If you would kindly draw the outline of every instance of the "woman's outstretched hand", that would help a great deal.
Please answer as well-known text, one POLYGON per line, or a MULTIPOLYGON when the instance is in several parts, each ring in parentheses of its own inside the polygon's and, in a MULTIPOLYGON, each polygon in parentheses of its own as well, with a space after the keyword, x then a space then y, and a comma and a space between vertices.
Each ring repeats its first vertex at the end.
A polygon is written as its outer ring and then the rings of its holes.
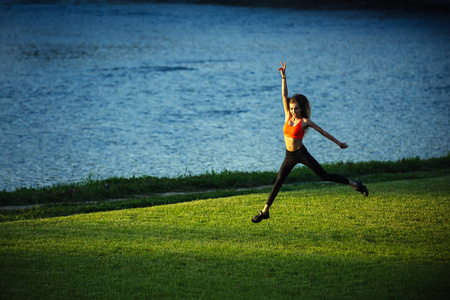
POLYGON ((339 147, 342 149, 344 149, 348 148, 348 144, 346 143, 339 143, 339 147))
POLYGON ((281 72, 281 76, 283 77, 287 76, 285 74, 286 67, 286 63, 285 61, 284 66, 282 62, 281 63, 281 67, 277 70, 281 72))

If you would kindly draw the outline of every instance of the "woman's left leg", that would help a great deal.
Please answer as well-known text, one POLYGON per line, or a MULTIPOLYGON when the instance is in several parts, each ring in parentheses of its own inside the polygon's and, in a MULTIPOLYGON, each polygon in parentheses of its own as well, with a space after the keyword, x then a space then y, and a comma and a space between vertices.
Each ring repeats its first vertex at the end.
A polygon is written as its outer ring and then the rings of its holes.
POLYGON ((304 147, 303 150, 303 157, 301 163, 313 170, 322 180, 326 181, 330 181, 334 182, 348 185, 354 188, 358 192, 362 193, 365 197, 369 195, 369 191, 367 187, 359 180, 353 181, 347 178, 337 174, 330 174, 325 171, 321 166, 309 153, 304 147))
POLYGON ((347 178, 337 174, 330 174, 325 171, 322 167, 307 150, 306 148, 303 148, 302 154, 303 156, 301 163, 308 167, 317 175, 323 180, 349 185, 356 188, 357 184, 347 178))

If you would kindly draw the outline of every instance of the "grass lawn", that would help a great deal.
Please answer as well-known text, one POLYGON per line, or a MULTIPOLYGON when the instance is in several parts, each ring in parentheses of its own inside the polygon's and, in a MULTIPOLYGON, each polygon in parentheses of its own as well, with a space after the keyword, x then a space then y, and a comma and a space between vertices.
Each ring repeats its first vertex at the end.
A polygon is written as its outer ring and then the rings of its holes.
POLYGON ((450 174, 434 178, 369 183, 370 197, 365 197, 347 187, 329 183, 314 183, 282 189, 271 210, 271 218, 254 225, 250 219, 262 208, 267 197, 267 192, 149 207, 41 219, 6 222, 0 223, 1 242, 0 285, 2 299, 62 299, 66 298, 173 299, 407 299, 448 299, 450 295, 450 233, 449 228, 450 202, 450 174))

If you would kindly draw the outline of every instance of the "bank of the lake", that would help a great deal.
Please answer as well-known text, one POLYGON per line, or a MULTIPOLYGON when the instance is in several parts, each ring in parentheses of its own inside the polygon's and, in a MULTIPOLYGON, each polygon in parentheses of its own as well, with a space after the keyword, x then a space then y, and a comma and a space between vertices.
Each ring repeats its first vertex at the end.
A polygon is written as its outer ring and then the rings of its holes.
MULTIPOLYGON (((175 178, 159 178, 147 176, 128 178, 112 178, 104 180, 89 178, 82 182, 74 184, 62 184, 40 188, 21 188, 12 192, 4 191, 0 192, 0 213, 2 221, 68 215, 79 213, 114 210, 176 203, 202 199, 226 197, 265 192, 269 191, 277 176, 276 172, 235 172, 223 171, 217 173, 213 172, 197 176, 186 175, 175 178)), ((338 173, 350 178, 361 178, 370 188, 370 183, 401 180, 411 180, 447 176, 450 172, 450 154, 442 157, 428 159, 412 158, 389 162, 371 161, 370 162, 325 164, 324 168, 331 173, 338 173)), ((283 190, 300 189, 306 185, 320 186, 324 184, 306 167, 296 167, 290 175, 283 190)))

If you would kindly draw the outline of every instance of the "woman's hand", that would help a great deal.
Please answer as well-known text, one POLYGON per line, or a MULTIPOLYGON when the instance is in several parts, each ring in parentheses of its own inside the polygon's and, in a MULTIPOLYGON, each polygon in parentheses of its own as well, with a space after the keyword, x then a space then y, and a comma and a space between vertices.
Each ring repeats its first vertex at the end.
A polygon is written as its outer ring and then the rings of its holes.
POLYGON ((281 76, 283 77, 287 76, 285 74, 286 67, 286 63, 285 61, 284 66, 282 62, 281 63, 281 67, 277 70, 281 72, 281 76))
POLYGON ((348 144, 346 143, 341 143, 340 141, 339 146, 341 149, 345 149, 348 148, 348 144))

